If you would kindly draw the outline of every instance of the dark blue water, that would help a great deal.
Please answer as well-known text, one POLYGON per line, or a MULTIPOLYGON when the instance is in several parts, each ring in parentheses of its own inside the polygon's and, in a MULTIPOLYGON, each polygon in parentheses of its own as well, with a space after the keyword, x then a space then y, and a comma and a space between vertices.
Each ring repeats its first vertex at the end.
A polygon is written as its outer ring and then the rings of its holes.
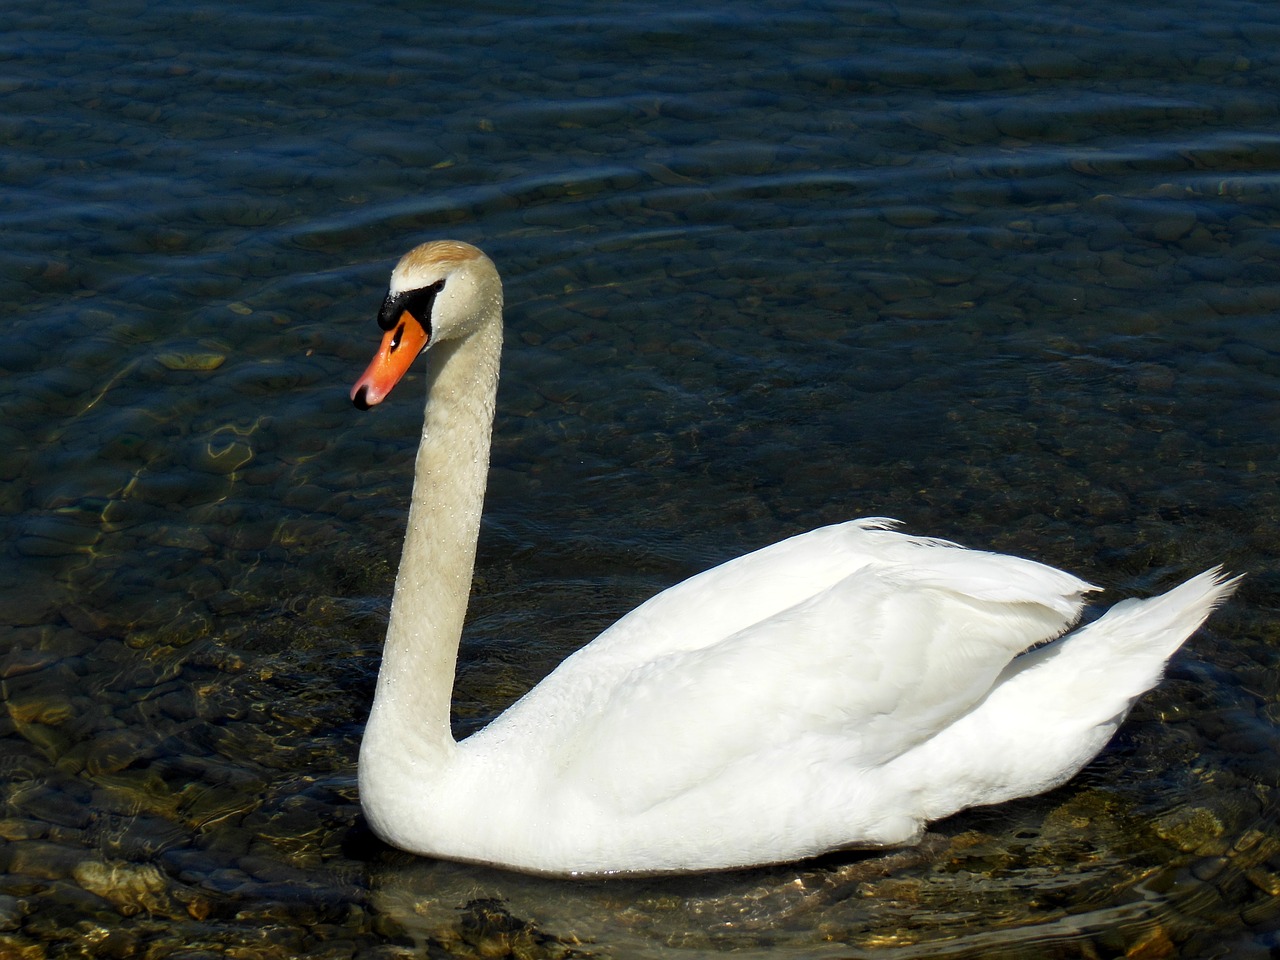
POLYGON ((0 397, 0 679, 0 950, 35 955, 383 957, 411 947, 424 955, 1146 956, 1268 956, 1280 943, 1276 632, 1280 413, 1280 11, 1268 3, 893 3, 533 5, 364 2, 16 2, 0 12, 0 397), (1057 563, 1108 588, 1110 599, 1146 595, 1218 561, 1250 575, 1239 595, 1180 654, 1101 758, 1052 795, 952 817, 911 850, 706 878, 592 885, 557 883, 402 857, 366 834, 353 779, 398 554, 421 407, 412 380, 373 414, 352 411, 345 392, 371 355, 387 271, 404 248, 442 235, 477 243, 506 279, 508 335, 485 529, 456 693, 459 734, 483 724, 602 627, 651 593, 712 563, 810 526, 858 515, 900 516, 910 529, 1057 563))

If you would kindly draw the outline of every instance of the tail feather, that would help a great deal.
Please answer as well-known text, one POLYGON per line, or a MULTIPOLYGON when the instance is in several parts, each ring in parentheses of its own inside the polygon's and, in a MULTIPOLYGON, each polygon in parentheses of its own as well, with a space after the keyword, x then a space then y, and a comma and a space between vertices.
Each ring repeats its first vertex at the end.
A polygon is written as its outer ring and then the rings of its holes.
MULTIPOLYGON (((1105 711, 1107 695, 1115 699, 1117 709, 1153 687, 1161 677, 1168 659, 1236 589, 1242 577, 1227 577, 1219 566, 1200 573, 1170 591, 1148 599, 1130 599, 1116 604, 1101 618, 1070 635, 1062 646, 1063 667, 1075 672, 1075 682, 1069 684, 1074 694, 1097 702, 1105 711)), ((1068 693, 1064 701, 1077 700, 1068 693)), ((1045 648, 1046 660, 1051 651, 1045 648)))
POLYGON ((1032 795, 1066 782, 1103 749, 1137 698, 1158 683, 1168 659, 1237 588, 1241 577, 1227 577, 1220 568, 1212 568, 1158 597, 1120 602, 1098 620, 1056 642, 1031 651, 1009 664, 983 702, 921 749, 918 762, 932 774, 921 790, 922 806, 930 820, 968 806, 1032 795))

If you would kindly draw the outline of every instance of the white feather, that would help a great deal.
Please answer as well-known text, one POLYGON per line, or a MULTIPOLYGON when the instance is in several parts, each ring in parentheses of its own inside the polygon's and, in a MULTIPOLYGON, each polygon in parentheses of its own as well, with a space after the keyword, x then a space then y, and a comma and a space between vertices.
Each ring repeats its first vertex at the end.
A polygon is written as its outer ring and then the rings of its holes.
POLYGON ((435 300, 428 364, 429 397, 409 523, 375 701, 361 750, 360 797, 372 827, 387 841, 417 853, 559 874, 701 870, 790 860, 841 847, 910 842, 931 820, 971 806, 1039 792, 1069 779, 1104 746, 1136 698, 1158 681, 1168 658, 1235 586, 1212 570, 1158 598, 1120 603, 1095 623, 1046 646, 1077 621, 1091 584, 1042 564, 897 532, 893 521, 875 517, 815 530, 723 564, 656 595, 577 652, 491 725, 459 744, 449 734, 449 697, 471 573, 485 479, 501 336, 501 287, 492 264, 473 247, 426 245, 408 254, 393 274, 396 294, 445 281, 435 300))

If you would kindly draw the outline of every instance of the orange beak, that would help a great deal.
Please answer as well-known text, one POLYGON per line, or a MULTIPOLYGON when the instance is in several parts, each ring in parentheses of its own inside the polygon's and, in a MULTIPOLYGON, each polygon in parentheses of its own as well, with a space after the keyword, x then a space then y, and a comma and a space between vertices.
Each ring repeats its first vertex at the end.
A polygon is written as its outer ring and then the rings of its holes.
POLYGON ((360 409, 367 409, 381 402, 404 375, 417 357, 428 346, 429 337, 422 324, 408 311, 404 311, 399 320, 385 335, 375 356, 366 370, 353 386, 350 396, 355 406, 360 409))

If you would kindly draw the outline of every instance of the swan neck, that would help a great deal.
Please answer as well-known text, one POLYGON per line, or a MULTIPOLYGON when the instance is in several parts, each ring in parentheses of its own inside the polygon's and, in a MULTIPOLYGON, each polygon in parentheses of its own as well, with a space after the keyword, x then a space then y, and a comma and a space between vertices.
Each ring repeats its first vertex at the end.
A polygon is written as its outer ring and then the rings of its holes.
POLYGON ((405 541, 395 587, 375 702, 366 733, 366 742, 392 742, 398 750, 417 752, 419 759, 437 761, 456 747, 450 728, 450 708, 458 648, 469 597, 488 471, 501 342, 500 317, 496 317, 466 338, 434 345, 426 352, 428 394, 423 430, 416 458, 414 482, 405 541))

